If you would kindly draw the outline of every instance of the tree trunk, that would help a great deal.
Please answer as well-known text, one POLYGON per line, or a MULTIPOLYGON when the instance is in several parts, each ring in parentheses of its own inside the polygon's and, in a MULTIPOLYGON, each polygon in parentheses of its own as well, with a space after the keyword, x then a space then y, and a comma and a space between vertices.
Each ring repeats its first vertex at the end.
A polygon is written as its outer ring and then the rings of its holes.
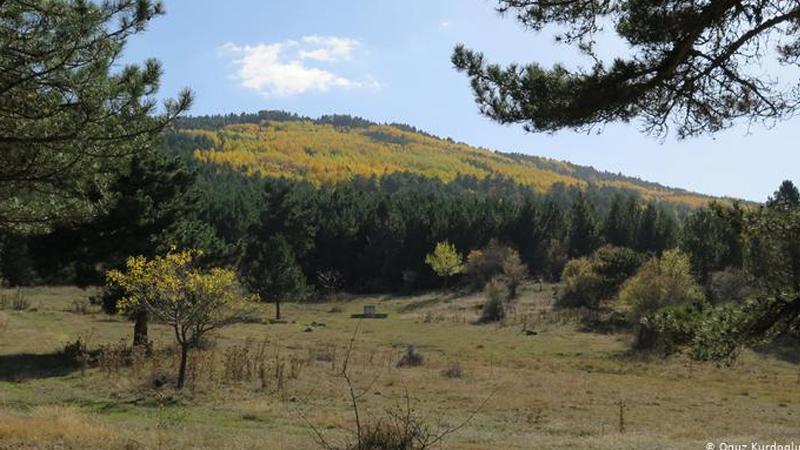
POLYGON ((181 346, 181 356, 178 377, 177 385, 177 389, 182 389, 184 385, 185 381, 185 373, 187 364, 189 345, 184 343, 181 346))
POLYGON ((143 308, 136 311, 134 319, 135 321, 134 325, 133 344, 135 346, 149 346, 148 331, 149 313, 143 308))
POLYGON ((281 301, 276 299, 275 301, 276 313, 276 320, 278 321, 282 320, 281 319, 280 302, 281 301))

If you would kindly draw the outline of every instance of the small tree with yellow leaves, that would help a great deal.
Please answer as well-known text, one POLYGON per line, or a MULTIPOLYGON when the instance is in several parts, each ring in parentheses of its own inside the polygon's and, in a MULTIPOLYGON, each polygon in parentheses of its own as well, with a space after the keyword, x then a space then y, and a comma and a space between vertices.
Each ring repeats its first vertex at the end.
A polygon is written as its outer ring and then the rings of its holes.
POLYGON ((446 288, 448 280, 453 276, 464 272, 464 268, 463 257, 457 250, 454 245, 448 242, 438 242, 433 252, 427 255, 425 261, 438 276, 444 279, 444 288, 446 288))
POLYGON ((107 273, 107 280, 110 285, 121 288, 126 294, 118 306, 123 310, 145 309, 155 318, 171 326, 181 350, 181 357, 177 385, 180 390, 184 384, 188 350, 197 344, 206 333, 221 327, 241 320, 247 311, 235 273, 230 269, 216 268, 202 270, 193 263, 201 253, 197 250, 177 251, 173 250, 165 255, 150 259, 140 256, 127 258, 125 271, 112 270, 107 273))

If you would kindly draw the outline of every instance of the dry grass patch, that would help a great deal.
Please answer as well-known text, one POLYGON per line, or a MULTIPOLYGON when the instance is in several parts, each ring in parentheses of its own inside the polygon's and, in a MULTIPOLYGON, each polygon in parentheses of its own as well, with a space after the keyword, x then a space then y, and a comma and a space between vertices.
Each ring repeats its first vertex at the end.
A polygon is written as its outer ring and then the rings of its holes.
POLYGON ((113 443, 121 441, 121 436, 115 431, 91 417, 83 414, 73 407, 53 405, 34 407, 29 414, 11 414, 0 412, 0 442, 22 442, 29 444, 59 443, 68 447, 85 448, 111 447, 113 443))

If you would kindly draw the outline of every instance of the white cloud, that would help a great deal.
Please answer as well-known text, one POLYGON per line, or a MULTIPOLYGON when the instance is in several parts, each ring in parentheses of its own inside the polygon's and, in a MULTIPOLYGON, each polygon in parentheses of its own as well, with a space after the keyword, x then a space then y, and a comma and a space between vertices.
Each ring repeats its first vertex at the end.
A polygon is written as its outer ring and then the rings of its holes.
POLYGON ((450 27, 451 23, 451 22, 447 20, 444 20, 440 22, 440 26, 443 28, 447 28, 450 27))
POLYGON ((221 53, 231 58, 237 69, 235 76, 242 86, 269 97, 282 97, 312 92, 326 92, 336 88, 343 89, 353 89, 366 88, 376 90, 380 88, 380 84, 368 75, 364 81, 357 81, 318 67, 311 67, 308 63, 321 62, 328 63, 351 60, 355 48, 361 44, 354 39, 330 36, 319 36, 314 35, 301 38, 299 42, 292 40, 275 43, 265 43, 239 46, 230 42, 221 47, 221 53))
POLYGON ((299 58, 330 62, 342 60, 351 60, 353 50, 360 44, 357 40, 348 38, 331 36, 321 36, 314 35, 302 37, 302 43, 317 47, 310 50, 299 50, 299 58))

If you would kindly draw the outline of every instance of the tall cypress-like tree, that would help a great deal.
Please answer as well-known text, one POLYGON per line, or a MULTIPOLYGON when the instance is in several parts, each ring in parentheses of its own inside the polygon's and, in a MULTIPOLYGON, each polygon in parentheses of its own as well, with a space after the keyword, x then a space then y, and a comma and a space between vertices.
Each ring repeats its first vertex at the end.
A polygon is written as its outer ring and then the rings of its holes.
POLYGON ((657 226, 658 212, 654 202, 648 202, 641 214, 636 229, 636 237, 635 241, 637 250, 644 252, 650 252, 655 253, 657 249, 657 226))
POLYGON ((588 201, 583 193, 579 191, 572 204, 568 217, 567 242, 568 254, 572 257, 578 257, 591 254, 599 245, 597 223, 594 209, 588 201))
POLYGON ((614 195, 602 228, 603 235, 607 242, 615 246, 633 248, 634 235, 635 227, 637 222, 635 200, 632 196, 629 200, 633 203, 633 207, 630 207, 628 202, 620 195, 614 195))
POLYGON ((680 241, 681 249, 689 255, 693 271, 695 276, 702 285, 706 283, 711 272, 719 268, 720 255, 724 250, 719 239, 719 229, 716 217, 711 210, 704 208, 694 212, 684 221, 680 241))

